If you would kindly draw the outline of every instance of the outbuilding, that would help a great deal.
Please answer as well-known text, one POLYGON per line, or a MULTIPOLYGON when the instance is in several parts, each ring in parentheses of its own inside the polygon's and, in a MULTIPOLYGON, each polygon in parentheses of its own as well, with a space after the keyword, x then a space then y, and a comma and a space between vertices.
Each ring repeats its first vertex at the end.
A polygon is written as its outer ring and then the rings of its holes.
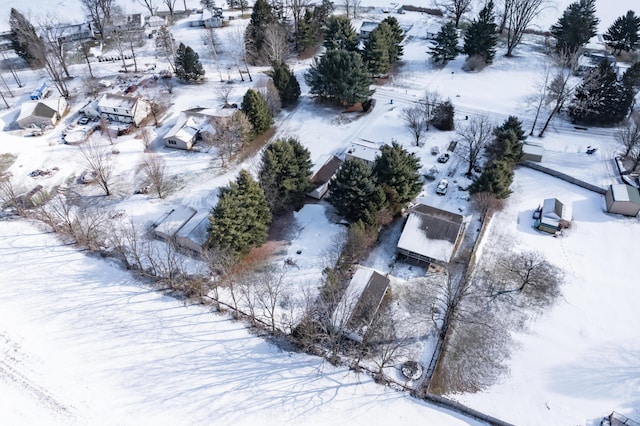
POLYGON ((605 194, 605 199, 607 212, 625 215, 635 217, 640 211, 640 191, 635 187, 625 184, 616 184, 614 185, 610 185, 605 194))
POLYGON ((572 214, 570 208, 556 198, 544 199, 541 209, 540 207, 540 216, 536 223, 536 228, 542 231, 554 234, 562 229, 570 227, 572 214))
POLYGON ((209 216, 208 212, 204 211, 203 212, 199 212, 192 217, 176 232, 175 236, 176 244, 181 248, 200 254, 202 253, 202 249, 207 240, 207 235, 209 223, 209 216))
POLYGON ((67 101, 62 97, 57 99, 46 99, 24 102, 21 106, 20 113, 17 120, 19 127, 23 129, 36 127, 43 128, 56 125, 66 111, 68 106, 67 101))
POLYGON ((345 154, 345 159, 348 160, 359 159, 372 166, 374 165, 376 158, 380 155, 380 151, 381 145, 370 141, 359 139, 351 143, 345 154))
POLYGON ((173 209, 159 220, 154 232, 157 237, 164 240, 169 241, 173 240, 178 232, 197 212, 195 209, 185 206, 180 206, 173 209))
POLYGON ((335 156, 333 156, 325 162, 318 171, 314 173, 310 180, 311 184, 313 185, 314 189, 306 195, 319 200, 322 199, 328 191, 329 184, 343 163, 341 159, 335 156))
POLYGON ((537 143, 533 143, 525 142, 522 147, 522 161, 526 161, 541 162, 543 157, 544 152, 544 148, 541 144, 537 143))

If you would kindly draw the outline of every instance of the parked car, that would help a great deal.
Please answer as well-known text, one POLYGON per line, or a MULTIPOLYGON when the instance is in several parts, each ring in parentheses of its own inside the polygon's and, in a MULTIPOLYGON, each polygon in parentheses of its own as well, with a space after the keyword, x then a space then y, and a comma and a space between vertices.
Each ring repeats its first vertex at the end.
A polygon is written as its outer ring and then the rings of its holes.
POLYGON ((450 159, 450 155, 446 152, 442 154, 438 157, 438 162, 442 163, 446 163, 450 159))
POLYGON ((439 195, 445 195, 448 189, 448 185, 449 183, 447 179, 445 178, 444 178, 440 180, 436 189, 436 193, 439 195))
POLYGON ((89 118, 85 116, 86 117, 82 117, 78 120, 78 124, 80 125, 84 125, 88 124, 90 120, 89 118))

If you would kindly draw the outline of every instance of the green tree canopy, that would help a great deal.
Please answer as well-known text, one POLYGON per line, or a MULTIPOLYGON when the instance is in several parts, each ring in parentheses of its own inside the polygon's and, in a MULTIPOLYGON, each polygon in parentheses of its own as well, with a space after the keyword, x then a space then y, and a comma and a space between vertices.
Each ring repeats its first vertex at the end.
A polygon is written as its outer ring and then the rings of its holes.
POLYGON ((332 100, 343 105, 350 105, 368 100, 374 91, 369 88, 371 81, 369 74, 363 62, 360 53, 343 50, 329 50, 319 58, 315 58, 304 78, 310 87, 310 93, 321 99, 332 100))
POLYGON ((354 160, 350 159, 343 164, 336 175, 335 179, 330 182, 328 200, 340 215, 353 222, 360 220, 369 225, 375 224, 379 213, 387 206, 386 198, 382 189, 376 184, 375 179, 372 175, 372 168, 362 160, 354 160))
POLYGON ((381 152, 375 161, 372 172, 377 183, 383 188, 390 203, 390 208, 394 214, 400 211, 412 200, 417 196, 422 187, 422 183, 419 171, 421 167, 420 161, 414 153, 410 153, 398 143, 394 141, 391 145, 385 145, 381 148, 381 152))
POLYGON ((606 41, 608 46, 612 48, 618 54, 624 51, 630 51, 634 50, 638 47, 640 38, 640 17, 636 15, 633 10, 629 10, 625 15, 618 17, 603 36, 606 41))
POLYGON ((386 75, 391 69, 392 65, 395 60, 391 58, 392 44, 393 43, 391 30, 388 24, 382 23, 369 34, 364 46, 362 55, 369 71, 373 76, 380 75, 386 75))
POLYGON ((567 54, 575 53, 593 37, 597 34, 597 26, 600 20, 596 17, 595 0, 578 0, 568 6, 561 17, 556 24, 551 27, 551 34, 557 39, 556 50, 567 54))
POLYGON ((392 61, 395 62, 399 60, 403 55, 403 48, 402 43, 404 39, 404 32, 400 26, 396 18, 392 16, 389 16, 381 22, 389 26, 391 36, 390 49, 390 53, 389 55, 392 61))
POLYGON ((311 189, 310 177, 312 164, 309 151, 294 138, 274 140, 263 152, 261 168, 259 174, 259 182, 264 191, 269 202, 272 213, 277 214, 288 210, 301 208, 305 196, 311 189))
POLYGON ((450 131, 455 129, 454 118, 455 110, 453 105, 449 99, 445 101, 440 103, 433 107, 432 113, 431 124, 439 130, 446 131, 450 131))
POLYGON ((24 60, 31 68, 42 68, 45 64, 45 59, 43 56, 45 49, 43 38, 39 37, 34 27, 26 17, 15 8, 11 8, 9 21, 10 29, 10 38, 12 46, 16 54, 24 60))
POLYGON ((251 16, 245 32, 245 45, 248 58, 254 63, 260 63, 262 60, 263 52, 265 45, 267 27, 272 23, 276 21, 272 7, 268 1, 264 0, 256 0, 253 7, 251 16))
POLYGON ((274 64, 269 74, 272 77, 274 85, 278 91, 282 105, 282 107, 287 107, 295 103, 298 99, 301 93, 300 86, 297 79, 290 68, 284 61, 278 64, 274 64))
POLYGON ((335 15, 329 17, 327 21, 325 35, 325 40, 323 44, 327 50, 338 50, 357 51, 359 42, 358 36, 353 27, 349 18, 342 15, 335 15))
POLYGON ((491 144, 487 147, 486 152, 489 158, 493 160, 502 159, 509 161, 515 166, 520 160, 522 156, 522 146, 527 137, 522 127, 522 123, 516 116, 509 116, 502 125, 494 129, 494 139, 491 144))
POLYGON ((251 123, 256 134, 261 134, 270 128, 273 123, 273 119, 268 104, 262 95, 258 92, 252 89, 248 89, 243 98, 241 109, 244 112, 251 123))
POLYGON ((458 37, 455 26, 453 22, 443 24, 434 41, 434 45, 431 49, 432 58, 435 63, 441 63, 445 64, 451 60, 455 59, 459 52, 458 45, 458 37))
POLYGON ((196 81, 201 79, 206 74, 199 59, 199 55, 189 46, 186 46, 181 42, 176 52, 175 65, 176 75, 183 80, 188 81, 196 81))
POLYGON ((492 194, 499 199, 507 199, 511 193, 510 186, 513 180, 513 166, 508 160, 493 160, 483 170, 482 174, 470 185, 469 191, 472 195, 477 193, 488 192, 492 194))
POLYGON ((241 170, 235 182, 231 182, 227 188, 221 189, 218 203, 212 210, 209 217, 210 222, 208 244, 213 247, 234 253, 241 256, 247 253, 251 248, 263 244, 266 240, 272 217, 264 192, 259 185, 246 170, 241 170))
POLYGON ((485 4, 479 14, 478 18, 473 20, 465 34, 463 52, 470 57, 477 56, 481 56, 487 64, 492 62, 496 52, 497 36, 494 9, 494 2, 491 0, 485 4))

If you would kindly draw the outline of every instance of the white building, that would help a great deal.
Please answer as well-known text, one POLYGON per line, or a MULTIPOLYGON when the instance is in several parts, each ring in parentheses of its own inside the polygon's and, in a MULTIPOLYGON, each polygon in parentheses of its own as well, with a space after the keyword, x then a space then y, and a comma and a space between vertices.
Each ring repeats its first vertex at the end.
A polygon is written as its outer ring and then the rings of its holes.
POLYGON ((156 237, 169 241, 173 239, 181 228, 198 212, 194 209, 186 206, 178 206, 165 215, 159 220, 157 225, 154 230, 156 237))
POLYGON ((367 141, 361 139, 352 142, 345 154, 345 160, 358 159, 363 161, 370 165, 374 164, 376 158, 380 155, 380 151, 381 145, 373 142, 367 141))
POLYGON ((56 99, 44 99, 24 102, 21 106, 20 113, 16 121, 19 127, 23 129, 33 127, 45 128, 51 126, 55 126, 67 110, 68 104, 64 98, 56 99))
POLYGON ((140 98, 111 94, 104 94, 98 102, 98 110, 101 116, 109 120, 127 123, 134 123, 136 126, 150 114, 151 108, 149 104, 140 98))
POLYGON ((199 254, 202 253, 202 249, 207 240, 209 223, 209 214, 206 212, 199 212, 189 219, 175 234, 175 240, 178 246, 182 248, 199 254))

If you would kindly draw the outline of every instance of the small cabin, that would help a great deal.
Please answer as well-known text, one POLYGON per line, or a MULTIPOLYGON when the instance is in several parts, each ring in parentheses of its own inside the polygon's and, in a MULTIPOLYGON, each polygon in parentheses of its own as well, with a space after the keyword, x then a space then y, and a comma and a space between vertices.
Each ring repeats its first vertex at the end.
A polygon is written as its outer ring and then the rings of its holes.
POLYGON ((614 185, 610 185, 605 194, 605 199, 607 212, 612 213, 620 214, 633 217, 637 216, 640 211, 640 193, 638 188, 625 184, 616 184, 614 185))

